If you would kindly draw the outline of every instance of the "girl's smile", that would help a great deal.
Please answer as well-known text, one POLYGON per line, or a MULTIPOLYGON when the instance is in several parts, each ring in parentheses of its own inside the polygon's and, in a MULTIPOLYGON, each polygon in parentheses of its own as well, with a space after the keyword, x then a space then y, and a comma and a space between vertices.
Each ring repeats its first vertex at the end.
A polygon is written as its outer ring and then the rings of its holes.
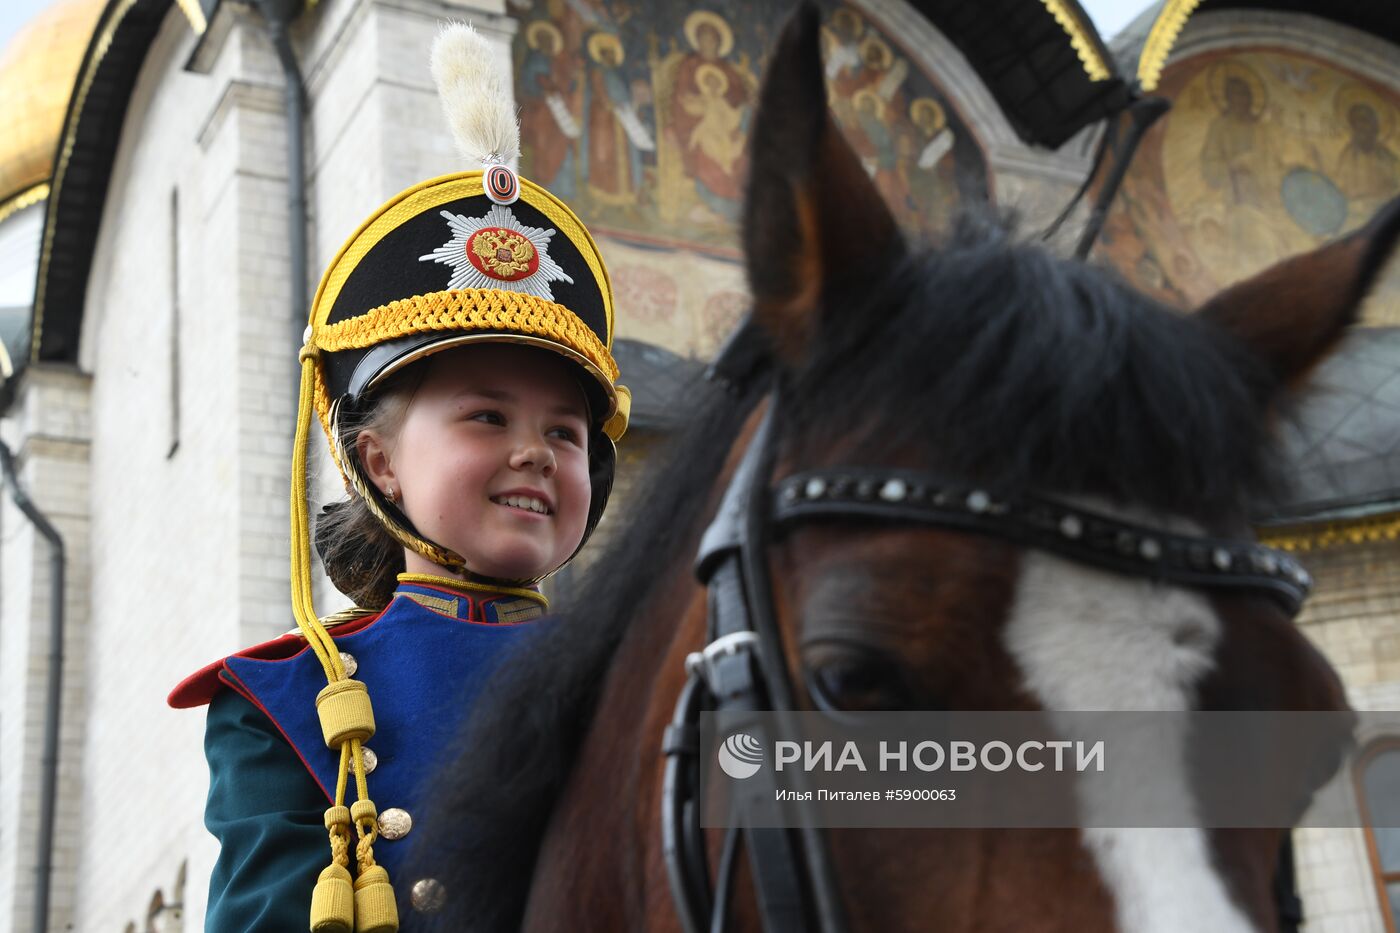
MULTIPOLYGON (((369 476, 380 488, 401 490, 400 507, 420 533, 461 555, 472 573, 512 580, 533 580, 554 570, 572 555, 583 538, 591 497, 587 450, 589 418, 586 400, 569 364, 553 353, 515 345, 491 343, 445 351, 422 363, 428 368, 407 409, 397 437, 385 438, 368 431, 361 434, 360 454, 369 476)), ((407 569, 412 572, 442 572, 413 551, 406 551, 407 569)))

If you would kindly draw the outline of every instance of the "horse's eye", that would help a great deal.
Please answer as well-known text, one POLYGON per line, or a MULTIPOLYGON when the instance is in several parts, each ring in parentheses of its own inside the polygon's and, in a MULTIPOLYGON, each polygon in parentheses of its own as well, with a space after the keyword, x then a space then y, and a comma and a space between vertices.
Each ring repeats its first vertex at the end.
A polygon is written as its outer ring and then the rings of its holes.
POLYGON ((895 710, 909 708, 909 694, 903 672, 895 663, 873 652, 860 650, 849 650, 827 656, 807 667, 808 688, 814 704, 820 709, 831 711, 862 711, 895 710))

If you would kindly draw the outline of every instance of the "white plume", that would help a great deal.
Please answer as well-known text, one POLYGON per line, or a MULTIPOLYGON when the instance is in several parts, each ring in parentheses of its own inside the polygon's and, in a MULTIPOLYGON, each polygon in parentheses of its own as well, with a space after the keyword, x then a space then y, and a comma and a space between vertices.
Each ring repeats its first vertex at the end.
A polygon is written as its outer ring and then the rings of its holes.
POLYGON ((513 106, 509 74, 499 66, 498 50, 466 23, 448 23, 433 42, 430 59, 431 68, 448 123, 461 153, 474 167, 497 162, 513 167, 519 155, 519 127, 513 106))

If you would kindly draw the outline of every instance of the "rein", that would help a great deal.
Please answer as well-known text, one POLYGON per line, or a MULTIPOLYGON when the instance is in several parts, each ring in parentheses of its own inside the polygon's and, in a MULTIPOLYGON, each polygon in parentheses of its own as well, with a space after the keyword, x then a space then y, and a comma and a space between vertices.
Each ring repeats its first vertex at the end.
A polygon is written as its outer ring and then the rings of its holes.
MULTIPOLYGON (((700 813, 699 721, 701 712, 795 711, 794 691, 774 607, 766 550, 773 532, 804 522, 857 519, 870 522, 914 524, 992 535, 1087 565, 1129 575, 1211 589, 1257 591, 1275 599, 1290 616, 1298 612, 1312 585, 1310 575, 1289 555, 1249 541, 1181 534, 1129 523, 1045 496, 1004 497, 924 471, 871 467, 802 471, 771 484, 781 394, 774 389, 760 425, 730 481, 714 519, 702 537, 696 563, 697 578, 708 590, 707 644, 684 662, 688 676, 662 743, 666 761, 661 809, 664 853, 674 902, 686 933, 722 933, 727 922, 739 845, 746 845, 764 933, 844 933, 848 925, 824 833, 812 826, 791 829, 755 828, 744 824, 745 801, 772 791, 762 780, 748 782, 735 796, 721 854, 717 883, 712 883, 700 813)), ((745 384, 761 370, 754 329, 746 322, 723 349, 708 376, 732 387, 745 384)))

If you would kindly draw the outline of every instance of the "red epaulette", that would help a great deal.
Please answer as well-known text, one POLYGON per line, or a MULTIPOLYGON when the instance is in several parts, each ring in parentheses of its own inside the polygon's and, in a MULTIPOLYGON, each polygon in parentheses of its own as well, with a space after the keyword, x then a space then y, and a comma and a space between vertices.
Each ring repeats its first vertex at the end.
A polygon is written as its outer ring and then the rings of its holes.
MULTIPOLYGON (((211 663, 182 680, 168 695, 167 702, 170 707, 178 709, 192 708, 208 704, 219 690, 226 686, 220 676, 229 657, 236 657, 267 661, 289 660, 309 648, 306 639, 296 632, 290 632, 276 638, 245 649, 211 663)), ((332 638, 337 638, 357 632, 380 616, 376 613, 336 625, 331 631, 332 638)))

